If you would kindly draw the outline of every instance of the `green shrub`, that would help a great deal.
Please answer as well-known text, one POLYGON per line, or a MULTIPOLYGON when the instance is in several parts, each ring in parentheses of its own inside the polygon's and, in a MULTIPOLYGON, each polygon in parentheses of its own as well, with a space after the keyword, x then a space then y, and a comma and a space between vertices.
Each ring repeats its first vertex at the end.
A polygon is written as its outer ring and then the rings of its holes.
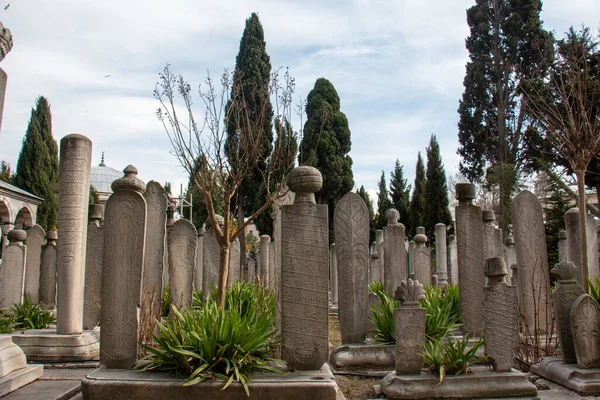
POLYGON ((161 313, 161 317, 167 317, 169 316, 170 308, 170 287, 171 286, 167 285, 163 288, 162 294, 161 313))
POLYGON ((15 330, 14 321, 14 319, 11 310, 7 309, 0 309, 0 333, 11 333, 15 330))
POLYGON ((383 281, 372 281, 369 285, 369 292, 373 293, 381 300, 383 296, 387 294, 390 295, 388 294, 390 293, 385 290, 383 281))
POLYGON ((380 342, 389 343, 395 343, 396 340, 395 335, 395 330, 394 309, 400 307, 400 301, 394 300, 389 293, 382 292, 380 299, 380 306, 371 306, 372 314, 370 318, 374 325, 375 331, 374 339, 380 342))
POLYGON ((56 318, 53 312, 42 308, 41 303, 33 304, 29 296, 26 295, 21 305, 14 304, 10 312, 12 317, 12 323, 15 330, 40 329, 45 329, 56 322, 56 318))
POLYGON ((465 336, 460 340, 449 337, 446 344, 444 339, 431 339, 426 341, 423 353, 424 359, 424 363, 432 373, 439 374, 440 381, 441 383, 447 374, 458 375, 469 373, 469 368, 477 362, 486 362, 486 358, 483 358, 476 355, 477 350, 484 344, 483 337, 469 349, 469 337, 465 336))
POLYGON ((249 396, 248 383, 252 372, 281 372, 272 366, 272 362, 283 366, 283 362, 272 357, 274 346, 280 342, 275 325, 275 300, 271 292, 258 284, 240 282, 233 285, 227 292, 224 307, 219 308, 213 296, 208 296, 200 308, 191 307, 182 312, 172 307, 170 319, 158 324, 159 332, 154 338, 157 347, 141 345, 148 351, 148 355, 137 362, 135 368, 145 370, 167 371, 187 376, 186 385, 193 385, 207 379, 220 379, 225 381, 224 390, 233 382, 240 382, 249 396))
POLYGON ((599 303, 600 303, 600 280, 597 276, 593 276, 593 281, 588 277, 586 277, 588 283, 589 291, 589 295, 595 300, 599 303))

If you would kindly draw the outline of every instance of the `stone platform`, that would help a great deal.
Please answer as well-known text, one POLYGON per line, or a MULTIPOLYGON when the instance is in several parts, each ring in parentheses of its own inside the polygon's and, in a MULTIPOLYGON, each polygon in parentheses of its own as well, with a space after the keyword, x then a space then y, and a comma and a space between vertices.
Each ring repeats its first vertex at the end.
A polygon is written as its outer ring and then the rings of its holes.
POLYGON ((345 370, 366 370, 389 371, 395 369, 395 355, 396 349, 395 345, 375 344, 352 344, 348 345, 339 345, 334 347, 330 355, 330 362, 336 369, 345 370))
POLYGON ((43 366, 39 365, 27 365, 27 361, 24 353, 19 346, 13 343, 10 335, 0 335, 0 396, 3 396, 35 380, 41 376, 43 372, 43 366))
MULTIPOLYGON (((103 366, 89 374, 82 381, 82 395, 87 400, 112 400, 120 398, 131 400, 193 399, 204 400, 212 399, 229 400, 247 398, 242 385, 238 383, 232 383, 227 389, 223 390, 224 381, 205 381, 193 386, 183 386, 185 379, 175 377, 167 373, 126 370, 113 370, 107 369, 103 366)), ((320 371, 291 372, 282 374, 263 374, 252 376, 251 381, 248 385, 251 398, 266 400, 292 399, 299 400, 337 400, 344 399, 327 364, 326 363, 320 371)))
POLYGON ((561 385, 574 391, 581 395, 587 396, 590 395, 600 395, 600 368, 586 369, 578 368, 577 364, 564 364, 560 357, 544 357, 540 363, 531 366, 531 372, 532 372, 546 379, 561 385))
POLYGON ((55 329, 43 329, 41 330, 29 330, 12 334, 12 339, 24 352, 27 357, 28 361, 47 362, 67 362, 99 360, 99 331, 85 331, 81 334, 67 335, 57 334, 55 329))
POLYGON ((458 376, 446 375, 443 382, 439 383, 439 377, 432 374, 425 370, 419 375, 398 375, 394 372, 387 375, 381 383, 381 390, 390 400, 417 399, 476 399, 533 397, 537 396, 536 386, 529 382, 524 374, 515 370, 510 372, 500 373, 493 372, 488 367, 476 366, 471 368, 471 374, 458 376))

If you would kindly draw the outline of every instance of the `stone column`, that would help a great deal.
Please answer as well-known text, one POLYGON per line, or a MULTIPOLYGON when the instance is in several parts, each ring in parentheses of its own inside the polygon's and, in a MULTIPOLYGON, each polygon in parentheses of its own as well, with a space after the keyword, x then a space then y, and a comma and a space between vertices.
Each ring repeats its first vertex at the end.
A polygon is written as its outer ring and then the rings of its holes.
POLYGON ((338 272, 336 252, 335 243, 330 244, 329 255, 330 280, 331 301, 332 305, 338 305, 339 295, 338 276, 338 272))
POLYGON ((409 264, 407 272, 409 276, 415 273, 415 252, 416 244, 414 240, 409 241, 408 260, 409 264))
POLYGON ((376 230, 375 234, 374 253, 377 257, 373 259, 372 266, 372 280, 375 280, 383 282, 384 280, 384 264, 383 243, 384 239, 383 230, 376 230))
POLYGON ((547 256, 545 229, 541 204, 534 194, 528 191, 523 191, 514 197, 511 211, 513 223, 518 266, 519 300, 523 321, 524 333, 534 335, 536 326, 543 332, 548 332, 552 327, 552 315, 550 297, 550 283, 547 256))
POLYGON ((269 287, 274 288, 274 271, 275 265, 273 265, 273 271, 271 271, 269 260, 269 246, 271 239, 269 235, 261 235, 259 245, 259 275, 260 279, 266 283, 269 287))
POLYGON ((560 230, 558 234, 558 253, 559 261, 567 261, 568 259, 569 251, 567 245, 567 232, 564 230, 560 230))
POLYGON ((516 251, 514 243, 514 239, 512 235, 510 233, 504 240, 504 247, 505 245, 504 251, 505 249, 504 254, 505 262, 507 266, 511 266, 517 262, 516 251))
POLYGON ((71 134, 62 138, 60 144, 59 183, 59 217, 58 230, 61 236, 58 246, 57 334, 82 334, 83 322, 83 301, 87 232, 87 225, 91 163, 92 143, 87 137, 77 134, 71 134))
MULTIPOLYGON (((579 230, 579 219, 578 208, 572 208, 564 214, 567 237, 568 260, 574 262, 578 269, 578 275, 577 279, 580 284, 583 284, 584 279, 583 275, 581 257, 580 251, 581 247, 581 242, 579 230)), ((588 255, 588 270, 590 277, 599 276, 598 235, 596 225, 592 215, 587 213, 586 218, 586 227, 588 255)))
POLYGON ((0 308, 11 308, 14 304, 21 305, 23 298, 25 271, 27 252, 27 248, 23 243, 27 236, 25 230, 15 229, 8 232, 8 239, 10 243, 6 248, 3 254, 2 267, 0 285, 0 308))
POLYGON ((29 297, 33 304, 37 304, 39 300, 40 264, 41 266, 41 250, 46 241, 46 234, 43 228, 39 225, 35 225, 27 231, 27 237, 24 244, 27 246, 27 261, 25 277, 24 295, 29 297))
POLYGON ((193 274, 195 267, 195 263, 197 232, 193 224, 188 219, 178 219, 170 228, 167 236, 169 252, 170 304, 182 310, 188 307, 192 304, 193 287, 193 274))
POLYGON ((473 205, 472 202, 475 197, 475 190, 474 185, 467 183, 457 183, 456 188, 456 194, 459 204, 455 209, 456 219, 457 241, 458 267, 460 302, 460 313, 463 326, 463 333, 481 335, 485 327, 483 304, 481 300, 485 283, 483 251, 483 232, 482 215, 480 207, 473 205))
POLYGON ((417 227, 417 233, 414 238, 415 245, 414 254, 414 269, 415 279, 424 285, 431 285, 432 276, 431 269, 431 264, 430 249, 426 245, 428 239, 425 233, 425 227, 417 227))
POLYGON ((204 223, 198 231, 197 241, 196 248, 196 253, 194 275, 194 290, 202 291, 203 279, 203 257, 204 243, 205 225, 204 223))
POLYGON ((247 280, 252 283, 255 279, 256 275, 256 263, 254 259, 255 258, 249 258, 248 262, 247 273, 247 280))
POLYGON ((436 257, 436 267, 439 285, 442 286, 446 286, 448 283, 448 273, 447 256, 446 233, 446 225, 441 223, 435 224, 435 235, 436 257))
POLYGON ((281 288, 282 310, 281 315, 282 347, 282 358, 292 370, 318 370, 328 359, 329 354, 328 325, 328 213, 326 205, 317 205, 313 194, 322 188, 322 176, 316 168, 301 165, 288 174, 287 183, 290 189, 296 194, 294 204, 281 207, 281 288))
POLYGON ((497 257, 486 260, 485 271, 488 283, 485 289, 484 305, 485 313, 485 351, 493 361, 493 371, 498 372, 508 372, 513 367, 514 351, 519 345, 518 312, 518 305, 516 293, 516 287, 507 285, 505 281, 507 273, 507 269, 503 257, 497 257))
POLYGON ((58 235, 56 231, 48 231, 46 236, 47 242, 42 248, 41 257, 40 286, 40 301, 46 309, 53 309, 56 305, 57 264, 58 257, 57 246, 58 235))
POLYGON ((138 339, 139 321, 138 306, 141 300, 141 286, 144 262, 144 249, 146 233, 146 203, 142 194, 147 186, 137 176, 137 169, 130 165, 124 169, 125 176, 111 183, 113 192, 107 203, 105 214, 105 228, 106 232, 105 243, 104 269, 102 291, 102 309, 100 347, 100 363, 110 369, 130 369, 137 359, 138 351, 138 339))
POLYGON ((551 275, 557 279, 557 287, 552 295, 554 303, 554 308, 558 327, 558 331, 562 352, 562 358, 565 363, 570 364, 576 363, 577 359, 574 346, 574 341, 571 324, 570 316, 572 307, 578 297, 585 293, 579 285, 577 281, 577 268, 573 262, 566 261, 562 261, 551 270, 551 275))
POLYGON ((353 192, 349 192, 340 199, 335 207, 334 224, 334 229, 336 241, 335 248, 335 253, 337 260, 337 268, 336 280, 338 277, 339 308, 338 313, 341 327, 342 343, 362 343, 366 337, 367 322, 368 274, 369 213, 366 204, 360 196, 353 192))
POLYGON ((396 309, 394 313, 395 325, 396 347, 396 375, 413 375, 420 374, 423 362, 423 356, 422 354, 425 342, 426 314, 427 310, 419 306, 419 300, 425 299, 423 285, 409 278, 408 281, 402 281, 396 291, 394 298, 402 301, 401 307, 396 309))
POLYGON ((377 281, 381 281, 380 259, 378 251, 376 242, 374 241, 370 247, 370 265, 369 278, 369 282, 377 281))
POLYGON ((105 231, 104 226, 100 226, 100 222, 103 216, 103 209, 102 205, 96 204, 89 205, 89 217, 87 243, 86 259, 84 293, 84 303, 83 326, 84 330, 91 330, 100 323, 101 313, 102 283, 104 256, 105 231))
POLYGON ((450 280, 452 284, 459 285, 458 259, 457 248, 457 244, 455 235, 450 235, 449 240, 448 251, 450 254, 450 280))
POLYGON ((406 262, 406 255, 404 242, 405 240, 405 228, 403 224, 399 223, 400 214, 397 210, 393 209, 386 210, 387 225, 384 229, 384 287, 389 293, 393 293, 401 281, 407 279, 406 262))

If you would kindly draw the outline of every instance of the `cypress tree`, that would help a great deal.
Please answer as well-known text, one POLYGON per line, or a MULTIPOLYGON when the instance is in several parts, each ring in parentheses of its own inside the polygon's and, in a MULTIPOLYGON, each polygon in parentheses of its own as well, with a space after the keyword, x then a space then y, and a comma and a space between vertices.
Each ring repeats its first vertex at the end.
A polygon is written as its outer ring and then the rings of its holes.
POLYGON ((3 182, 11 183, 14 179, 14 175, 11 169, 11 167, 9 163, 3 160, 0 163, 0 181, 5 181, 3 182))
POLYGON ((389 197, 389 194, 386 183, 385 173, 382 170, 382 174, 378 186, 379 191, 378 194, 378 200, 377 204, 378 208, 378 212, 375 223, 375 229, 382 229, 387 224, 387 220, 385 214, 388 209, 392 208, 392 204, 389 197))
POLYGON ((58 146, 52 135, 51 115, 48 101, 43 97, 38 97, 36 104, 36 108, 32 110, 30 119, 17 164, 17 171, 15 177, 15 185, 45 200, 37 208, 37 223, 46 230, 55 228, 58 224, 58 146))
POLYGON ((451 226, 452 222, 452 217, 449 208, 449 202, 445 171, 441 157, 439 145, 435 135, 432 134, 429 145, 426 150, 427 158, 426 183, 426 202, 424 222, 428 236, 432 239, 434 232, 434 228, 437 223, 443 223, 447 226, 451 226))
POLYGON ((375 223, 374 206, 372 200, 362 184, 361 187, 355 191, 363 200, 367 206, 369 213, 369 243, 372 243, 375 239, 375 223))
POLYGON ((404 177, 403 171, 403 167, 397 158, 394 170, 391 174, 390 183, 390 194, 392 207, 398 210, 400 214, 400 223, 404 224, 407 232, 410 232, 411 227, 410 220, 410 185, 407 185, 407 181, 404 177))
POLYGON ((424 225, 426 202, 426 177, 424 163, 419 150, 417 160, 415 178, 410 206, 411 236, 416 235, 416 228, 424 225))

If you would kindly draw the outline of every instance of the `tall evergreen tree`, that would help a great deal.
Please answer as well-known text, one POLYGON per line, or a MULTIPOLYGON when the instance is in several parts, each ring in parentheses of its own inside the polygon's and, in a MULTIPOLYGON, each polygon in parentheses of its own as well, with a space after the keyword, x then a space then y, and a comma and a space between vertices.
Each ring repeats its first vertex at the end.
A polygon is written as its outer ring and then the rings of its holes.
POLYGON ((425 168, 420 151, 419 150, 417 160, 414 185, 410 204, 411 236, 416 235, 416 228, 424 225, 425 220, 426 198, 426 177, 425 168))
POLYGON ((3 182, 11 183, 14 178, 14 174, 11 169, 11 167, 9 163, 3 160, 0 163, 0 181, 5 181, 3 182))
POLYGON ((375 218, 373 201, 368 194, 363 185, 355 191, 363 200, 367 206, 369 213, 369 243, 372 243, 375 239, 375 218))
POLYGON ((459 137, 460 171, 470 180, 480 182, 485 175, 495 175, 494 179, 499 183, 500 199, 500 227, 507 232, 511 195, 518 180, 518 173, 524 166, 523 138, 530 125, 524 109, 520 87, 522 82, 536 76, 543 76, 545 67, 552 56, 552 35, 544 30, 539 16, 542 5, 541 0, 476 0, 476 4, 467 10, 467 21, 470 28, 470 36, 465 40, 469 55, 464 82, 465 89, 459 104, 459 137))
POLYGON ((443 223, 450 228, 453 220, 449 208, 449 201, 445 170, 441 157, 439 145, 435 135, 432 134, 429 145, 426 150, 427 158, 426 183, 426 203, 424 223, 429 237, 433 238, 434 231, 436 223, 443 223))
POLYGON ((30 119, 17 164, 17 170, 14 181, 16 186, 44 199, 37 209, 37 223, 47 230, 54 228, 58 225, 58 146, 52 135, 52 129, 50 107, 48 101, 43 97, 38 97, 36 104, 36 108, 32 110, 30 119))
POLYGON ((404 224, 408 233, 411 229, 410 218, 410 194, 411 186, 407 184, 407 180, 404 178, 403 167, 397 158, 394 170, 391 174, 390 183, 390 194, 392 207, 398 210, 400 214, 400 223, 404 224))
MULTIPOLYGON (((331 82, 324 78, 319 78, 307 97, 306 110, 307 119, 304 127, 299 154, 299 164, 313 166, 319 169, 323 176, 323 187, 317 195, 317 203, 329 205, 330 227, 333 220, 333 212, 339 198, 351 191, 354 184, 352 169, 352 160, 349 154, 351 147, 351 134, 345 114, 340 111, 340 100, 337 92, 331 82)), ((333 235, 330 235, 330 240, 334 240, 333 235)))
POLYGON ((389 197, 389 193, 387 187, 385 174, 382 170, 382 174, 378 186, 378 200, 377 205, 378 207, 377 216, 375 220, 375 229, 382 229, 387 224, 387 220, 385 214, 387 210, 393 207, 389 197))

